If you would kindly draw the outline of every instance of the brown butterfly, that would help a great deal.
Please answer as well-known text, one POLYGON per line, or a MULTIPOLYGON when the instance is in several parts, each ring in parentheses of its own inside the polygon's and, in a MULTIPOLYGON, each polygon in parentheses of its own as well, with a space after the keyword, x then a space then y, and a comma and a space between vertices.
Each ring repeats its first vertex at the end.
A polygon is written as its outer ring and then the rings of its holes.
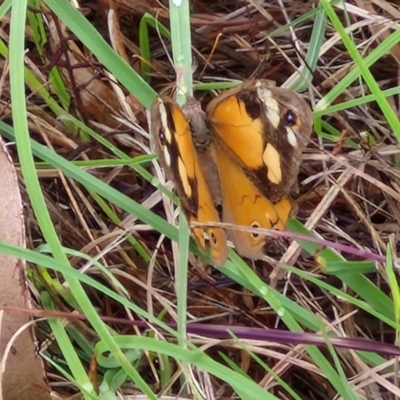
MULTIPOLYGON (((312 132, 312 117, 310 107, 297 93, 276 86, 272 81, 257 80, 244 83, 223 93, 208 104, 205 115, 191 98, 183 110, 168 96, 158 96, 151 108, 151 139, 168 179, 173 179, 182 207, 189 223, 229 223, 240 226, 283 230, 289 217, 293 211, 289 193, 296 183, 302 159, 302 152, 312 132)), ((263 235, 237 229, 228 229, 227 233, 217 225, 216 227, 195 227, 191 230, 201 248, 206 249, 206 235, 213 262, 221 266, 227 259, 227 235, 241 255, 252 259, 262 258, 266 239, 263 235)))

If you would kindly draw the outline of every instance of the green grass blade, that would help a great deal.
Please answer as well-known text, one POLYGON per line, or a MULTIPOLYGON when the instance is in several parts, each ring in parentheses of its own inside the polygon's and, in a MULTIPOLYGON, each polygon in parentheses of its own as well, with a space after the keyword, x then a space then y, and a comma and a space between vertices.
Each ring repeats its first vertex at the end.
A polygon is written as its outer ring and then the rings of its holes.
POLYGON ((3 19, 6 14, 10 9, 13 3, 13 0, 4 0, 4 1, 0 6, 0 19, 3 19))
MULTIPOLYGON (((249 398, 256 400, 265 399, 278 400, 275 396, 262 389, 258 384, 239 373, 215 361, 204 352, 197 349, 193 350, 184 349, 177 345, 163 341, 151 338, 125 335, 127 336, 118 336, 115 338, 120 347, 126 349, 136 349, 147 350, 153 352, 162 353, 174 358, 197 366, 197 368, 204 370, 228 383, 237 393, 242 393, 249 398)), ((96 346, 96 351, 99 358, 104 358, 103 353, 108 350, 101 341, 96 346)))
POLYGON ((179 105, 183 105, 186 100, 186 95, 193 95, 192 68, 191 34, 189 0, 170 0, 169 3, 170 18, 171 24, 171 37, 174 65, 177 78, 177 92, 176 99, 179 105))
POLYGON ((371 91, 382 112, 386 118, 397 139, 400 143, 400 121, 383 94, 378 84, 369 69, 367 64, 359 53, 356 46, 353 42, 343 26, 339 18, 328 0, 321 0, 321 3, 324 7, 328 16, 341 38, 349 54, 352 58, 359 69, 364 80, 371 91))
POLYGON ((302 92, 308 89, 313 78, 313 74, 319 60, 319 55, 321 47, 325 39, 326 23, 326 13, 321 7, 316 15, 306 57, 305 62, 296 73, 298 75, 296 80, 290 85, 290 89, 297 92, 302 92))
POLYGON ((150 76, 151 70, 150 66, 151 62, 150 48, 149 35, 149 27, 155 28, 161 35, 170 40, 171 35, 167 28, 154 18, 154 16, 146 12, 140 20, 139 29, 139 42, 140 52, 143 60, 141 62, 141 69, 142 77, 148 82, 150 81, 151 75, 150 76))
MULTIPOLYGON (((72 382, 76 382, 76 385, 80 388, 85 399, 91 399, 95 398, 95 390, 73 346, 64 326, 63 325, 61 319, 49 318, 48 322, 59 346, 73 375, 72 382)), ((47 292, 43 292, 41 295, 42 304, 45 305, 46 309, 55 310, 53 302, 47 292)))

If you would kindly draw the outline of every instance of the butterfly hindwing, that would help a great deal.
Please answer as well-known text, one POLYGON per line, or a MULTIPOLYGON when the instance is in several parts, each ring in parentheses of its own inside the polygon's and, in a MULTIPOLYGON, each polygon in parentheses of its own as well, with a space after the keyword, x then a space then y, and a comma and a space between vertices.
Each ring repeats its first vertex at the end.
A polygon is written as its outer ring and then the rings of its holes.
MULTIPOLYGON (((230 156, 225 152, 220 149, 216 151, 217 157, 218 172, 220 177, 221 185, 223 217, 223 222, 245 227, 254 228, 266 228, 283 230, 289 217, 291 210, 291 204, 288 198, 281 199, 277 203, 273 203, 262 194, 242 170, 238 164, 234 162, 230 156)), ((265 236, 255 233, 233 228, 228 230, 228 236, 232 241, 238 253, 245 257, 252 259, 260 259, 263 255, 263 248, 266 242, 265 236)))

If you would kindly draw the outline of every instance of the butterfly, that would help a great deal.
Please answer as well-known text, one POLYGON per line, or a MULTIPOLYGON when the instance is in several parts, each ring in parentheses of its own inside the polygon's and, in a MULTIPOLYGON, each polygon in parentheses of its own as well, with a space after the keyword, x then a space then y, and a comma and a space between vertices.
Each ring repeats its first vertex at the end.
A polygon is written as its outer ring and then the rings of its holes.
POLYGON ((209 102, 204 113, 195 100, 190 98, 182 109, 169 96, 161 95, 156 98, 150 110, 151 124, 150 134, 152 147, 158 155, 167 178, 173 181, 184 213, 190 224, 197 223, 191 230, 202 251, 208 249, 215 266, 223 265, 227 258, 227 239, 230 239, 239 254, 250 259, 261 259, 267 239, 253 230, 243 230, 231 228, 225 230, 217 224, 221 222, 241 226, 255 228, 284 229, 288 219, 295 210, 289 194, 296 185, 303 152, 311 135, 313 122, 310 108, 304 99, 294 92, 276 86, 274 82, 267 80, 247 81, 221 94, 209 102))

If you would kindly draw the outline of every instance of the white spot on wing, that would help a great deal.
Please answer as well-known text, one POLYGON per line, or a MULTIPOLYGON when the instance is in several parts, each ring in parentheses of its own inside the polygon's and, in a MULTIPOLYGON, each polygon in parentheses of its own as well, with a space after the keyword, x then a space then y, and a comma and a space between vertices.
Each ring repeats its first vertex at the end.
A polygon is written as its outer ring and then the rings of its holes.
POLYGON ((273 183, 278 184, 282 181, 281 158, 279 153, 274 146, 268 143, 263 154, 263 160, 268 169, 267 175, 269 180, 273 183))
POLYGON ((192 195, 192 190, 189 181, 186 168, 181 158, 178 158, 178 170, 180 179, 185 193, 189 199, 192 195))
POLYGON ((172 136, 170 130, 168 129, 168 125, 167 114, 165 106, 162 100, 160 98, 159 101, 159 110, 160 114, 161 124, 163 128, 165 137, 169 144, 170 142, 171 144, 172 136))
POLYGON ((171 157, 167 147, 165 146, 163 146, 163 150, 164 160, 165 162, 168 167, 171 167, 171 157))
POLYGON ((297 147, 297 145, 298 145, 296 136, 292 128, 290 127, 286 127, 287 136, 289 144, 293 147, 297 147))
POLYGON ((276 130, 279 126, 280 120, 280 110, 279 105, 272 93, 272 91, 266 88, 259 84, 257 87, 257 92, 260 99, 264 104, 266 109, 266 115, 268 119, 271 123, 276 130))

